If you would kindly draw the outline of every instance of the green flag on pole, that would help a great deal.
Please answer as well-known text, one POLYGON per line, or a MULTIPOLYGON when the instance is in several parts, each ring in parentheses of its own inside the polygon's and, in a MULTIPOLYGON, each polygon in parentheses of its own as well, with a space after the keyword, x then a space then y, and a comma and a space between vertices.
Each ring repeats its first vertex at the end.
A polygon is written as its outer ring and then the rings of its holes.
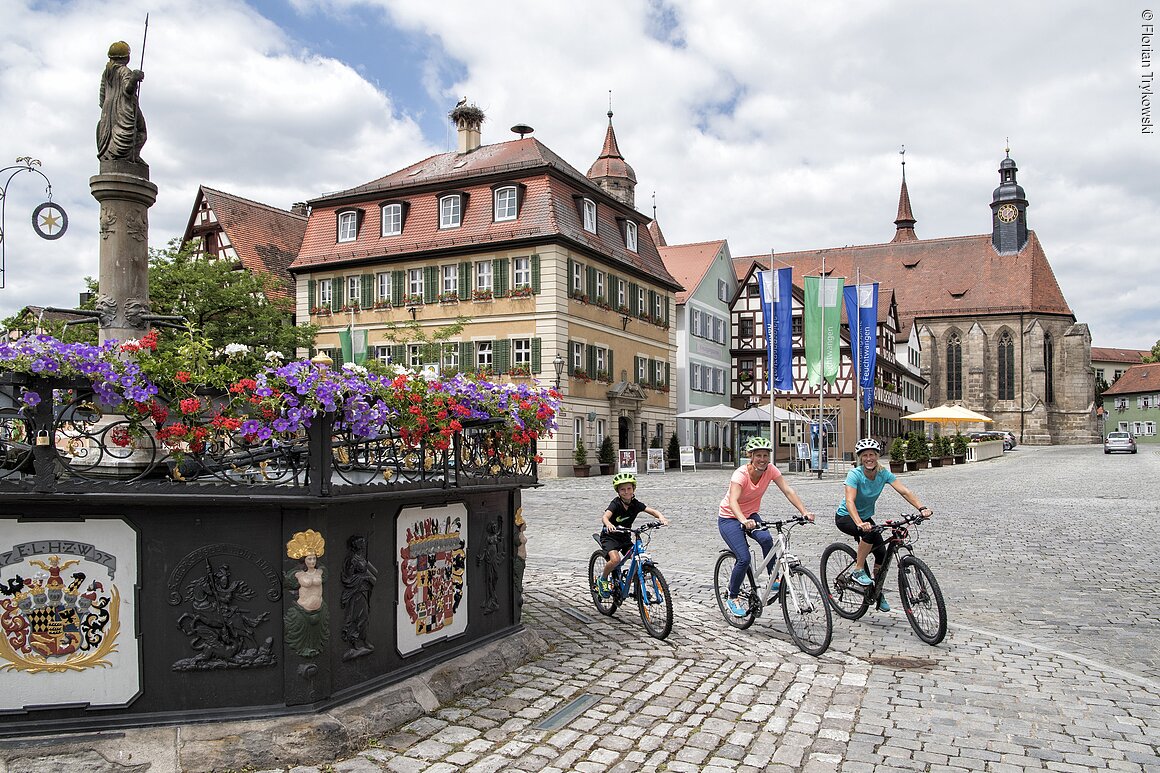
POLYGON ((364 365, 367 357, 367 330, 356 330, 352 327, 338 332, 343 355, 343 361, 360 365, 364 365))
POLYGON ((804 277, 804 334, 808 384, 818 385, 823 378, 832 385, 836 380, 840 358, 840 312, 843 293, 843 278, 828 278, 809 276, 804 277))

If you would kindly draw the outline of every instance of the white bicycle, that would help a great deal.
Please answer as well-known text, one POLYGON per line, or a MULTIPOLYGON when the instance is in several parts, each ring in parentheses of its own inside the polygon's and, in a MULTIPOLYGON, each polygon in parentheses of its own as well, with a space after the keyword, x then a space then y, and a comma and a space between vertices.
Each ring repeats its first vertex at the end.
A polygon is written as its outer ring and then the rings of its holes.
POLYGON ((777 534, 774 546, 767 557, 760 556, 759 551, 750 546, 752 557, 738 595, 738 602, 747 609, 745 616, 737 616, 727 606, 726 599, 729 583, 737 558, 728 547, 721 551, 714 571, 714 590, 718 606, 723 616, 730 625, 742 630, 749 628, 761 614, 764 608, 779 599, 786 625, 793 640, 802 651, 814 656, 822 655, 832 640, 832 615, 821 584, 817 577, 789 552, 789 533, 794 527, 811 521, 801 516, 792 519, 765 524, 753 530, 775 530, 777 534), (772 565, 764 588, 759 594, 754 572, 765 571, 772 565))

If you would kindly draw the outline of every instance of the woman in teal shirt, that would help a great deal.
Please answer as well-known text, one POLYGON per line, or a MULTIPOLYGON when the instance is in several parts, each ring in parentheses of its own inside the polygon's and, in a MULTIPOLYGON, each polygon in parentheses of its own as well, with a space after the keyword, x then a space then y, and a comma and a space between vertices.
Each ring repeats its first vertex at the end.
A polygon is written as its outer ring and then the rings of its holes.
MULTIPOLYGON (((926 518, 932 516, 932 511, 920 503, 919 499, 888 470, 878 464, 883 447, 873 438, 863 438, 855 446, 855 454, 860 464, 846 475, 844 499, 837 508, 835 523, 840 531, 859 539, 855 566, 851 579, 864 587, 870 587, 874 581, 865 570, 867 556, 873 551, 876 560, 874 565, 880 566, 885 557, 886 549, 881 533, 872 531, 876 501, 886 485, 891 486, 926 518)), ((888 613, 890 606, 881 594, 877 600, 877 609, 888 613)))

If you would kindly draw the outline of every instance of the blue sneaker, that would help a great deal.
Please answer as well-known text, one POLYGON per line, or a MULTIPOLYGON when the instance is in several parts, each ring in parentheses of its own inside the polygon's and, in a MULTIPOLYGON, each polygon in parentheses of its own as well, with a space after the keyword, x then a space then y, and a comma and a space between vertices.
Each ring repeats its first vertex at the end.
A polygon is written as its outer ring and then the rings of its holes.
POLYGON ((889 612, 891 608, 884 595, 884 594, 878 597, 877 603, 877 607, 878 611, 883 612, 889 612))
POLYGON ((611 597, 612 589, 611 583, 606 579, 602 578, 597 581, 597 588, 599 595, 603 598, 611 597))
POLYGON ((726 601, 727 606, 732 614, 737 617, 744 617, 748 615, 748 610, 742 606, 738 599, 734 598, 727 598, 726 601))
POLYGON ((851 580, 861 586, 866 587, 873 585, 873 580, 864 569, 856 571, 850 575, 851 580))

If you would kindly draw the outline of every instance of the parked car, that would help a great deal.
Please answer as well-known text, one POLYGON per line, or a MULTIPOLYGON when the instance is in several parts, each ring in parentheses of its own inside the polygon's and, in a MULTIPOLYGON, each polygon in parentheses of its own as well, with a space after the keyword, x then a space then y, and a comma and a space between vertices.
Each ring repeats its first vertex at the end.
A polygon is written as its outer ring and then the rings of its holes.
POLYGON ((1002 431, 1002 432, 1010 445, 1004 450, 1010 450, 1018 445, 1017 440, 1015 434, 1011 431, 1002 431))
POLYGON ((1008 451, 1014 449, 1014 438, 1008 438, 1008 433, 994 430, 985 430, 981 431, 974 431, 969 434, 970 439, 974 441, 991 440, 1002 440, 1004 451, 1008 451))
POLYGON ((1137 447, 1135 439, 1129 432, 1121 431, 1112 431, 1106 437, 1104 443, 1104 453, 1109 454, 1115 451, 1126 451, 1133 454, 1137 453, 1137 447))

